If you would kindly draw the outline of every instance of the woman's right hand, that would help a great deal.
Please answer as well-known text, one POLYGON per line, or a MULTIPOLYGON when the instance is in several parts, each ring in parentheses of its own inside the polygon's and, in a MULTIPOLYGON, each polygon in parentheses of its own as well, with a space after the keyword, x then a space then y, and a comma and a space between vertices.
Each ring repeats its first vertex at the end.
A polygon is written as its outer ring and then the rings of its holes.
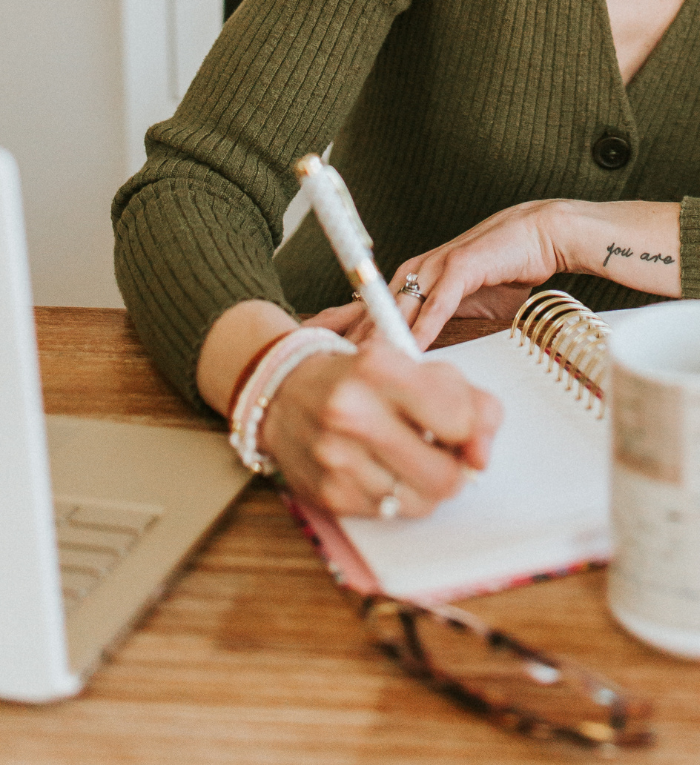
POLYGON ((336 513, 376 517, 382 499, 393 494, 399 500, 401 517, 419 517, 430 513, 439 502, 455 494, 468 477, 469 468, 482 469, 487 463, 490 445, 501 418, 499 404, 492 396, 471 386, 455 368, 440 362, 418 363, 379 339, 365 342, 356 355, 315 354, 296 367, 283 382, 268 408, 259 439, 260 450, 273 456, 293 492, 303 500, 336 513), (435 441, 427 442, 424 433, 433 434, 435 441))

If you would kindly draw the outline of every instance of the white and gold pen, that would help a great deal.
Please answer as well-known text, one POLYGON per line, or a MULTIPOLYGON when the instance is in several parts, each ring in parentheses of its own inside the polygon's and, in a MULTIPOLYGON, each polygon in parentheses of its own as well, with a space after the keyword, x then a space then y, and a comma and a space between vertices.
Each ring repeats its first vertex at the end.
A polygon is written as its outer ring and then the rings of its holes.
POLYGON ((367 311, 382 334, 393 344, 415 360, 420 360, 422 354, 382 275, 376 267, 372 250, 373 243, 360 218, 350 194, 339 173, 315 154, 309 154, 298 161, 295 168, 298 179, 352 287, 360 294, 366 305, 367 311))

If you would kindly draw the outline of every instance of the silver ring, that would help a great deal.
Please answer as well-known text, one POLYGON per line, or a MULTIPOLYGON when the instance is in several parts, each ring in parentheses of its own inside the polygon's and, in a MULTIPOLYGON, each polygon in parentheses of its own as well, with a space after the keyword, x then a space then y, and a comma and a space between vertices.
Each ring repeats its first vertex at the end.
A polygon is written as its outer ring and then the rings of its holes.
POLYGON ((354 291, 352 294, 352 301, 355 302, 364 302, 364 299, 362 295, 359 291, 354 291))
POLYGON ((401 503, 396 494, 398 486, 398 482, 395 481, 392 493, 387 495, 382 498, 379 504, 379 517, 383 520, 393 520, 399 515, 401 503))
POLYGON ((414 273, 409 273, 403 286, 399 290, 398 294, 402 293, 417 298, 422 301, 426 301, 426 296, 421 292, 418 283, 418 275, 414 273))

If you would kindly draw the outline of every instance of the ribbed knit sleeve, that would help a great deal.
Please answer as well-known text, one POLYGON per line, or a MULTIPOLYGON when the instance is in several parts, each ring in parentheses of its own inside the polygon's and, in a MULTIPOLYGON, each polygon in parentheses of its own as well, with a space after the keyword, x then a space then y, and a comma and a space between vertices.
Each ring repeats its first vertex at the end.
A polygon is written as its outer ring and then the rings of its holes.
POLYGON ((195 382, 196 363, 202 343, 213 322, 229 307, 245 299, 259 298, 272 301, 290 311, 272 263, 272 255, 282 236, 282 216, 297 187, 293 172, 294 161, 310 151, 322 152, 340 128, 358 96, 396 15, 410 5, 408 0, 247 0, 229 20, 173 118, 150 128, 146 140, 148 162, 117 194, 113 206, 116 275, 126 305, 143 341, 164 373, 193 404, 203 407, 195 382))
POLYGON ((680 226, 681 258, 681 278, 682 298, 700 298, 700 198, 690 197, 685 197, 681 203, 680 226))

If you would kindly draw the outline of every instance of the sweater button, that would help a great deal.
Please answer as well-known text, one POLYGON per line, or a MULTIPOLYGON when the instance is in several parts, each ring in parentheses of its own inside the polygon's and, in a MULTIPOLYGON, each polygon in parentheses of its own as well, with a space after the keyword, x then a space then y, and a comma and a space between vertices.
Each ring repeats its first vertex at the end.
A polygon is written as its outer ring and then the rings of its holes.
POLYGON ((621 168, 625 166, 629 160, 631 153, 631 148, 628 141, 618 136, 605 134, 598 139, 592 148, 592 152, 594 160, 601 168, 613 170, 621 168))

